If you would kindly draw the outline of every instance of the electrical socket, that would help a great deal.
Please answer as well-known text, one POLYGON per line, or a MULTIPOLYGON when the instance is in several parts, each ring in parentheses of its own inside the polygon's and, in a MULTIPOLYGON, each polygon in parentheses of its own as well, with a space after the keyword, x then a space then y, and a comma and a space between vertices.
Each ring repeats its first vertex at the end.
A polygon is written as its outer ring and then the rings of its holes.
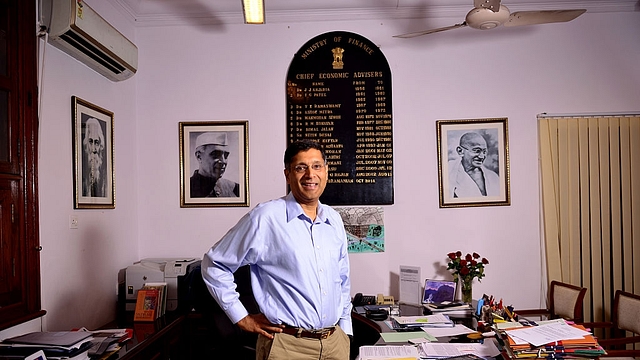
POLYGON ((78 219, 77 215, 70 215, 69 218, 69 228, 72 229, 78 229, 78 219))

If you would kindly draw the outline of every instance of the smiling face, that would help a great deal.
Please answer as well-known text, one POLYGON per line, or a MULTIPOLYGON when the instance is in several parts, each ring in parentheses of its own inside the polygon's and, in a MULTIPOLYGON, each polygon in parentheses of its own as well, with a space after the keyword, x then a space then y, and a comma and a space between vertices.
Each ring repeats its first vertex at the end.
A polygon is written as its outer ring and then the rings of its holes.
POLYGON ((323 159, 321 151, 312 148, 308 150, 298 152, 291 160, 289 167, 284 169, 284 175, 293 195, 298 203, 306 210, 311 210, 315 211, 318 201, 326 186, 328 178, 328 174, 327 167, 323 159))
POLYGON ((460 144, 456 149, 458 153, 462 158, 462 164, 466 170, 473 168, 477 168, 482 166, 486 158, 487 150, 487 146, 486 142, 482 136, 476 133, 467 133, 461 137, 460 144))

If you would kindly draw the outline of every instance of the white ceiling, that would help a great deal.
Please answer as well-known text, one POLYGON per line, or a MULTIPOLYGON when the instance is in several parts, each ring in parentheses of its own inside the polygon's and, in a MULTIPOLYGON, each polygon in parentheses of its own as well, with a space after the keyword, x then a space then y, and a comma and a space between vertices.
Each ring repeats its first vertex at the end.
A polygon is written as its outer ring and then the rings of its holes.
MULTIPOLYGON (((265 0, 266 23, 338 20, 389 19, 417 18, 456 17, 462 19, 473 6, 473 0, 265 0)), ((243 23, 241 0, 109 0, 123 9, 139 26, 187 22, 218 23, 243 23)), ((509 7, 510 11, 534 10, 587 9, 587 12, 607 12, 640 11, 640 0, 557 0, 504 0, 503 4, 509 7)))

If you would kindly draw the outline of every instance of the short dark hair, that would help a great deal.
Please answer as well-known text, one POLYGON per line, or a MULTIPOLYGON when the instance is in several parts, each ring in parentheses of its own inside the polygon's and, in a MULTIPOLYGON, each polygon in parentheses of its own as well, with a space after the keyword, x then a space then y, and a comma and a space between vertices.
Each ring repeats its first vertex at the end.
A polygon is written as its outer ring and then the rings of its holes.
POLYGON ((315 149, 321 152, 322 157, 324 162, 326 163, 326 155, 323 147, 319 143, 312 140, 304 139, 302 140, 296 141, 290 144, 287 148, 284 155, 284 162, 285 168, 289 168, 292 160, 299 152, 307 151, 311 149, 315 149))

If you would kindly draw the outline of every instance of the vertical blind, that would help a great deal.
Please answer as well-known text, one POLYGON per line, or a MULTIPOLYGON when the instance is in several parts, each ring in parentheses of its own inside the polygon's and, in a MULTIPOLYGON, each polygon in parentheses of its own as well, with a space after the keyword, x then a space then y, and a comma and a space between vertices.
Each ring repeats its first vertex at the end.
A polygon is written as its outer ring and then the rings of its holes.
POLYGON ((554 116, 538 115, 544 245, 548 278, 582 286, 588 289, 584 305, 586 321, 610 321, 614 295, 617 289, 640 294, 640 115, 624 115, 554 116))

